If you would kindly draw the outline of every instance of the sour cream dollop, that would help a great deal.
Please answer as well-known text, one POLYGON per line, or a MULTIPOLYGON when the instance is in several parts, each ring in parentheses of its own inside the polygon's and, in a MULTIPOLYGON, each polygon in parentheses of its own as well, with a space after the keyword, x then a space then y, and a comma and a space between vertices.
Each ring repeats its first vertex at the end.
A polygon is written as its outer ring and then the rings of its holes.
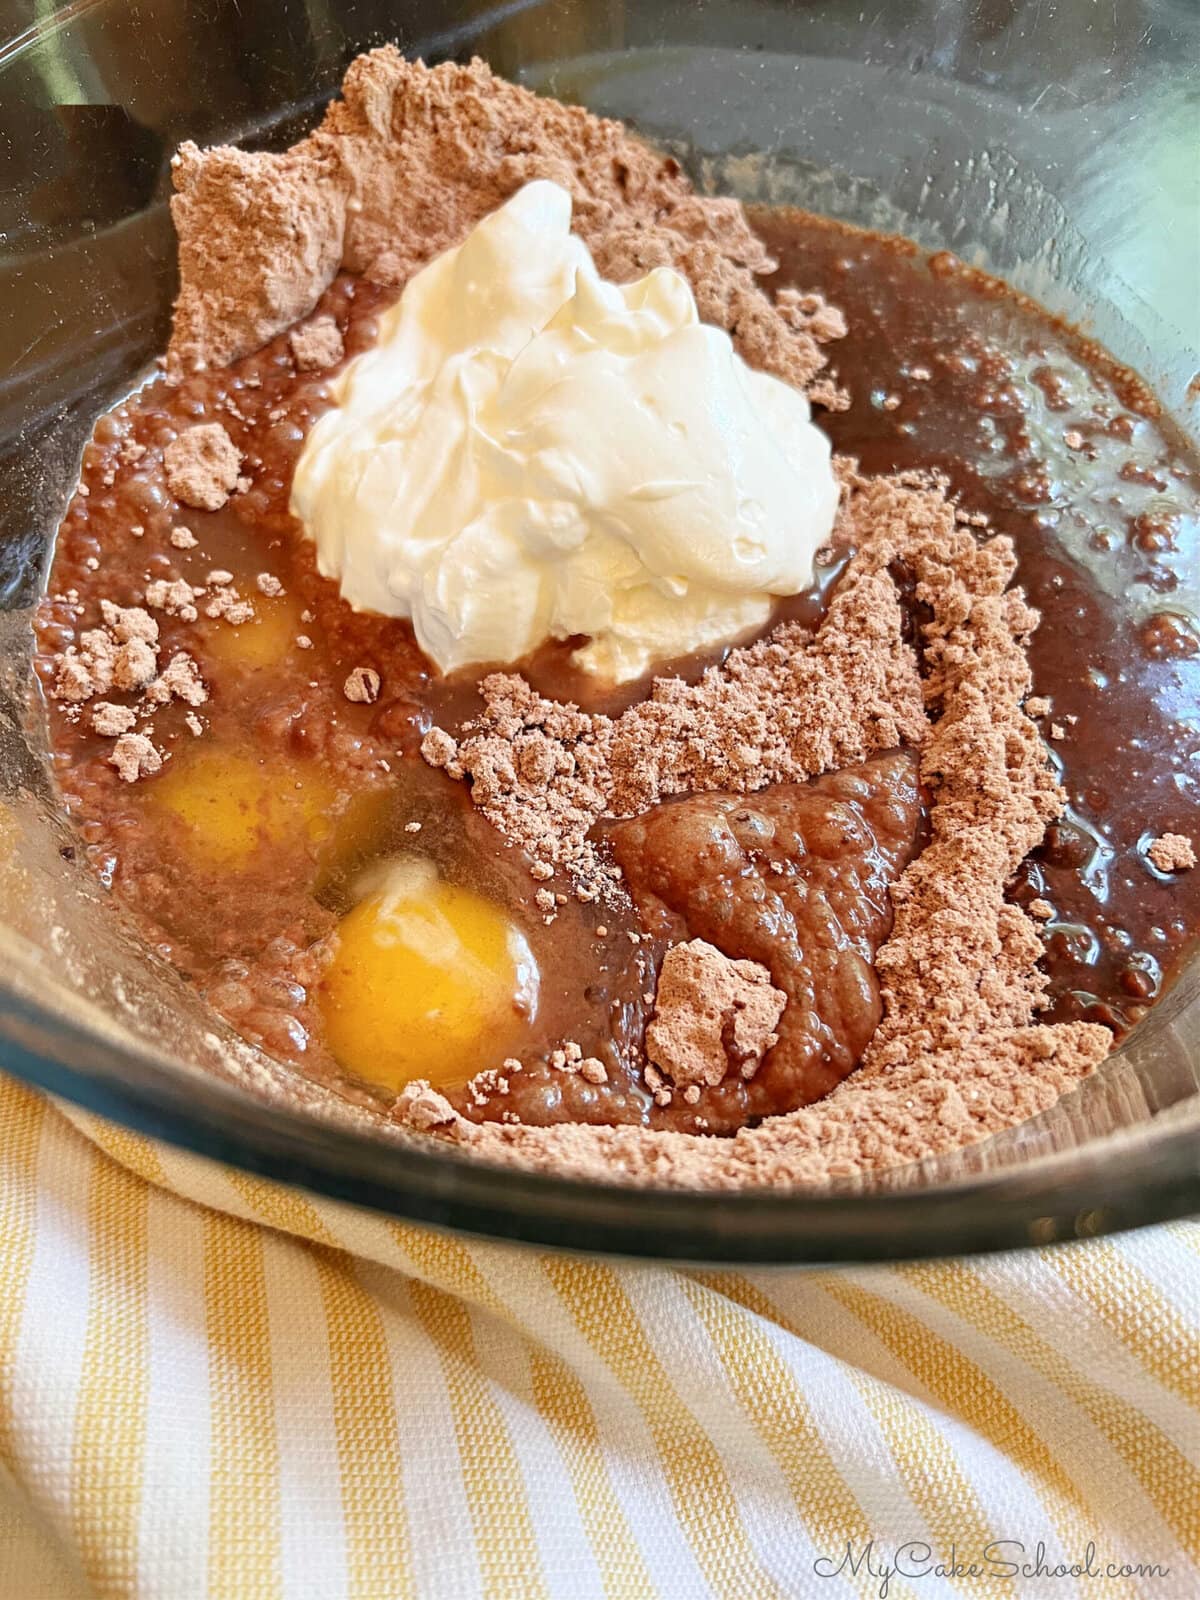
POLYGON ((316 544, 318 565, 355 609, 411 618, 419 645, 440 669, 516 661, 547 639, 587 635, 576 661, 611 682, 637 677, 656 662, 728 639, 766 622, 773 597, 799 592, 811 584, 814 553, 830 534, 838 498, 827 437, 813 425, 806 396, 743 363, 726 332, 701 323, 689 284, 674 270, 660 269, 620 287, 601 279, 584 243, 570 232, 571 198, 560 185, 536 180, 479 223, 463 242, 418 273, 382 320, 377 345, 349 363, 336 384, 336 406, 317 420, 293 476, 292 509, 316 544))

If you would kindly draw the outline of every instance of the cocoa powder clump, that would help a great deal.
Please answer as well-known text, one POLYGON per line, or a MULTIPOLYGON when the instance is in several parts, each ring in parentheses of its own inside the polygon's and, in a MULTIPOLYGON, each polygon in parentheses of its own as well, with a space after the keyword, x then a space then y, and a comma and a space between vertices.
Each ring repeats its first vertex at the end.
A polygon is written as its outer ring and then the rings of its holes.
POLYGON ((152 775, 160 770, 163 764, 162 756, 149 737, 143 733, 125 732, 118 737, 108 760, 123 781, 132 783, 144 776, 152 775))
POLYGON ((427 1083, 418 1082, 405 1085, 396 1103, 395 1115, 417 1130, 424 1131, 456 1123, 458 1115, 445 1097, 436 1092, 427 1083))
POLYGON ((309 314, 340 268, 400 287, 424 264, 461 241, 475 224, 532 179, 551 179, 572 193, 575 230, 589 247, 603 276, 626 283, 661 265, 679 269, 691 283, 702 319, 730 331, 746 360, 804 389, 824 367, 821 340, 837 337, 842 324, 816 296, 780 308, 761 291, 758 281, 774 264, 735 200, 698 197, 676 161, 651 149, 617 123, 539 96, 496 77, 482 61, 425 68, 388 45, 357 58, 317 131, 283 154, 183 145, 174 159, 172 213, 179 240, 180 286, 167 369, 174 376, 226 363, 253 350, 309 314))
POLYGON ((115 737, 132 729, 136 722, 136 714, 132 708, 112 702, 99 702, 92 708, 91 719, 93 730, 102 737, 115 737))
POLYGON ((1153 840, 1147 847, 1147 855, 1153 865, 1160 871, 1166 873, 1190 870, 1197 865, 1197 856, 1193 843, 1187 836, 1176 833, 1164 833, 1153 840))
POLYGON ((195 660, 185 652, 176 652, 158 677, 146 686, 145 699, 152 705, 166 704, 174 697, 192 707, 198 707, 208 701, 208 693, 195 660))
POLYGON ((345 698, 353 703, 372 704, 378 699, 381 686, 380 675, 371 668, 360 666, 352 670, 346 679, 343 688, 345 698))
POLYGON ((325 316, 293 328, 289 336, 289 345, 298 370, 305 372, 325 369, 340 362, 344 355, 344 345, 341 332, 333 318, 325 316))
POLYGON ((167 485, 173 495, 182 502, 195 508, 213 511, 221 509, 238 483, 242 456, 221 423, 207 423, 187 428, 165 447, 163 457, 167 485))
POLYGON ((115 688, 128 692, 136 691, 150 682, 157 672, 158 658, 156 648, 144 640, 135 638, 117 647, 113 657, 112 683, 115 688))
MULTIPOLYGON (((99 602, 104 626, 83 631, 77 647, 71 646, 57 657, 54 693, 62 701, 81 703, 112 690, 135 691, 152 679, 157 671, 158 624, 142 607, 121 608, 105 598, 99 602)), ((112 723, 112 715, 101 710, 101 721, 112 723)))
POLYGON ((164 610, 170 615, 176 615, 186 621, 195 621, 198 614, 193 601, 201 591, 196 590, 184 579, 158 579, 150 581, 145 590, 145 605, 152 608, 164 610))
POLYGON ((751 1077, 766 1050, 778 1041, 776 1027, 786 1004, 786 996, 772 985, 769 970, 755 961, 729 959, 716 947, 698 938, 672 947, 665 955, 659 974, 654 1016, 646 1032, 646 1055, 677 1088, 697 1084, 717 1086, 730 1070, 751 1077))
POLYGON ((142 641, 152 646, 157 644, 159 636, 158 622, 142 607, 121 607, 102 597, 100 601, 101 614, 116 643, 124 644, 136 641, 142 641))
POLYGON ((81 634, 78 647, 72 646, 57 656, 54 691, 57 699, 78 704, 109 691, 113 685, 113 665, 116 647, 111 635, 105 629, 89 629, 81 634))

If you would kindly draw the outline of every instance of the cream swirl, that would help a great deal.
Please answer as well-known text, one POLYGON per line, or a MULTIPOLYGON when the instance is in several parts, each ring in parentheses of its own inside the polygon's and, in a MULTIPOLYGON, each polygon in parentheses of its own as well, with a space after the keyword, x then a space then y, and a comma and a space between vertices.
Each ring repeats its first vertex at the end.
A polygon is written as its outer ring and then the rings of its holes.
POLYGON ((291 506, 317 547, 318 565, 355 608, 411 618, 419 644, 443 671, 482 662, 514 662, 548 638, 588 637, 576 656, 581 666, 615 682, 639 675, 654 663, 734 636, 766 621, 772 597, 799 592, 811 582, 814 552, 829 536, 838 497, 827 438, 813 425, 806 396, 743 363, 725 332, 701 323, 690 287, 678 273, 662 268, 625 287, 602 281, 584 244, 570 232, 571 197, 556 184, 532 182, 479 224, 463 242, 417 274, 381 322, 378 343, 348 365, 337 384, 337 403, 313 428, 296 467, 291 506))

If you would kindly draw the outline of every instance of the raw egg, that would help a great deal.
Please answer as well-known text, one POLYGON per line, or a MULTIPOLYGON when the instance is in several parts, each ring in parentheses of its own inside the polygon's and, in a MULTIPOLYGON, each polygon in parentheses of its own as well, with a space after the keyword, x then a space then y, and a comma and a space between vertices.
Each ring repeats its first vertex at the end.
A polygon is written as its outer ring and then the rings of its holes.
POLYGON ((250 621, 234 626, 224 621, 217 623, 209 632, 204 645, 205 653, 252 671, 273 666, 297 650, 296 637, 304 632, 299 607, 288 597, 268 598, 253 596, 255 616, 250 621))
POLYGON ((321 841, 331 830, 330 814, 336 799, 334 788, 315 766, 289 762, 267 761, 208 742, 175 756, 147 793, 148 803, 171 813, 183 824, 185 847, 200 865, 219 870, 242 871, 255 865, 255 854, 294 842, 303 846, 321 841))
POLYGON ((394 1088, 418 1077, 446 1086, 466 1079, 501 1052, 510 1033, 514 1039, 536 1011, 538 971, 525 935, 498 905, 471 890, 443 879, 430 861, 407 856, 374 875, 363 898, 347 913, 332 936, 332 954, 318 993, 327 1046, 342 1066, 359 1077, 394 1088))

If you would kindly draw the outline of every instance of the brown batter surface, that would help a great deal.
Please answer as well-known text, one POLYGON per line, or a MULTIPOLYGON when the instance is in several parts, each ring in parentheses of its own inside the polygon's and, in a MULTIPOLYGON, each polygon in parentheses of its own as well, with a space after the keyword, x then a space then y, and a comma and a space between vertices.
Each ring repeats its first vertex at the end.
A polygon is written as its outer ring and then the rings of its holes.
MULTIPOLYGON (((984 1136, 1044 1108, 1089 1070, 1171 982, 1200 925, 1200 876, 1186 865, 1196 803, 1200 638, 1170 597, 1198 550, 1195 463, 1139 385, 1041 311, 950 259, 794 212, 756 215, 692 197, 681 175, 617 128, 502 86, 478 67, 424 73, 382 52, 356 74, 387 80, 391 112, 362 129, 351 93, 304 158, 186 155, 182 164, 184 285, 170 380, 153 383, 98 423, 60 538, 38 630, 58 784, 95 867, 171 959, 244 1036, 350 1095, 496 1159, 689 1182, 808 1181, 897 1162, 984 1136), (589 697, 563 643, 488 678, 440 679, 402 621, 354 614, 320 577, 287 507, 292 469, 339 361, 364 349, 406 274, 531 176, 570 178, 590 246, 618 279, 665 258, 690 275, 751 360, 791 371, 833 405, 823 420, 846 458, 844 509, 813 594, 782 604, 765 638, 669 668, 665 680, 589 697), (526 937, 542 978, 535 1015, 515 1017, 444 1092, 349 1079, 326 1047, 317 1002, 332 933, 366 867, 413 851, 507 911, 526 937), (283 311, 248 293, 214 300, 206 251, 184 214, 240 185, 282 191, 312 232, 283 311), (423 204, 439 179, 455 204, 432 208, 451 231, 388 256, 385 284, 337 272, 348 217, 380 249, 401 194, 354 208, 356 174, 375 171, 379 140, 423 161, 423 204), (694 1074, 646 1057, 664 953, 687 946, 717 987, 694 1074), (481 159, 445 166, 464 123, 481 159), (328 243, 329 207, 342 217, 339 249, 328 243), (232 364, 182 374, 245 347, 232 364), (820 377, 823 339, 837 375, 820 377)), ((279 253, 266 216, 259 256, 279 253)))
POLYGON ((1018 581, 1043 619, 1028 648, 1035 690, 1027 703, 1050 747, 1069 804, 1021 869, 1011 893, 1019 905, 1041 902, 1052 1018, 1085 1017, 1125 1033, 1169 984, 1200 925, 1200 877, 1175 877, 1156 869, 1150 847, 1162 832, 1195 835, 1200 787, 1200 630, 1172 596, 1200 570, 1200 468, 1194 448, 1165 417, 1141 381, 1030 302, 946 255, 930 258, 902 241, 886 241, 808 217, 797 235, 793 217, 761 214, 754 221, 780 264, 778 281, 816 283, 847 315, 848 334, 836 347, 837 371, 856 399, 852 411, 823 419, 836 448, 852 453, 870 474, 920 468, 941 471, 964 504, 986 512, 991 527, 1014 541, 1018 581))

